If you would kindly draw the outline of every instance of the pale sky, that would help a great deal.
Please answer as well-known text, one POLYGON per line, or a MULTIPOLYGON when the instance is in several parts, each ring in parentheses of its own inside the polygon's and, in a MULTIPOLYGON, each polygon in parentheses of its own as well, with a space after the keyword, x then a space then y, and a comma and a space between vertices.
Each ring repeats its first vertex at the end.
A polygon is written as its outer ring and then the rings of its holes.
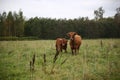
POLYGON ((10 11, 15 12, 13 11, 19 12, 20 8, 23 12, 23 15, 27 18, 35 17, 38 16, 36 17, 58 18, 56 19, 61 18, 72 19, 80 17, 90 17, 88 18, 93 19, 94 17, 94 10, 96 10, 100 7, 103 7, 104 11, 105 9, 104 17, 110 17, 114 16, 116 12, 116 8, 120 7, 120 0, 0 0, 0 13, 4 12, 3 11, 7 12, 10 11))

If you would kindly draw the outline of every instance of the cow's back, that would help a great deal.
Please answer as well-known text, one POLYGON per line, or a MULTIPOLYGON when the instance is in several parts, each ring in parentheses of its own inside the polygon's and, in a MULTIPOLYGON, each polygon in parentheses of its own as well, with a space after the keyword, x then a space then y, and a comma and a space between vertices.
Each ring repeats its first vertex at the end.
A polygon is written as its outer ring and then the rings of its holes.
POLYGON ((74 38, 75 44, 81 44, 81 36, 77 35, 76 34, 74 38))
POLYGON ((62 44, 62 39, 61 38, 57 38, 56 41, 56 45, 58 45, 62 44))
POLYGON ((72 49, 78 49, 80 47, 81 43, 81 36, 77 35, 75 35, 74 38, 73 42, 71 39, 70 41, 70 45, 72 49))

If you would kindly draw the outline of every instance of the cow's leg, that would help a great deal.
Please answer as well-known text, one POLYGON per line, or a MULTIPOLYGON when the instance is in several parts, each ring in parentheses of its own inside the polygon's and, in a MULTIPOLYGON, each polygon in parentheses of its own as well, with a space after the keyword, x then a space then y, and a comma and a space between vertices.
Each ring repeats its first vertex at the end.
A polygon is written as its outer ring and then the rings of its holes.
POLYGON ((59 46, 59 51, 62 52, 62 46, 59 46))
POLYGON ((79 53, 80 44, 77 49, 78 53, 79 53))
POLYGON ((74 55, 73 48, 73 46, 71 46, 71 51, 73 56, 74 55))
POLYGON ((74 51, 75 50, 71 49, 72 51, 72 55, 74 55, 74 51))
POLYGON ((76 56, 76 51, 77 51, 75 48, 75 53, 74 53, 76 56))
POLYGON ((76 56, 77 52, 77 46, 75 44, 74 48, 75 46, 75 53, 74 53, 76 56))
POLYGON ((62 48, 60 48, 61 53, 62 52, 62 48))
POLYGON ((79 48, 78 46, 77 52, 79 55, 79 48))
POLYGON ((77 49, 77 54, 79 54, 79 49, 77 49))
POLYGON ((62 48, 61 51, 62 53, 62 48))
POLYGON ((56 53, 59 53, 59 48, 56 44, 56 53))
POLYGON ((66 54, 67 52, 67 47, 64 48, 65 52, 66 54))

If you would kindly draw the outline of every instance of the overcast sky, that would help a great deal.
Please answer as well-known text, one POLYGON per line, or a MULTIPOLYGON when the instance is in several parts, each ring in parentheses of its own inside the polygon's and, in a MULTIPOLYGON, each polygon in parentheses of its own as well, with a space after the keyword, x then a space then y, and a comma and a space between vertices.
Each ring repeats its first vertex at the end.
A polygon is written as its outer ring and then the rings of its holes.
POLYGON ((87 16, 91 19, 95 18, 94 17, 94 10, 96 10, 100 7, 103 7, 104 11, 105 9, 104 17, 114 16, 116 12, 116 8, 120 7, 120 0, 0 0, 0 13, 2 13, 4 11, 9 12, 7 11, 11 11, 15 12, 14 11, 18 12, 21 9, 23 12, 23 14, 26 18, 37 17, 35 16, 40 17, 55 18, 59 19, 57 18, 63 18, 72 19, 80 17, 87 17, 87 16))

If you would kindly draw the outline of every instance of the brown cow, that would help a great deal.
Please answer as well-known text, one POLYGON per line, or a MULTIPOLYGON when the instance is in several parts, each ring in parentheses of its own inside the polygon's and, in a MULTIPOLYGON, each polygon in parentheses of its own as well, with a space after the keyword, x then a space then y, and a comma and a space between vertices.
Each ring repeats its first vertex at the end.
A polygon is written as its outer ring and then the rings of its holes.
POLYGON ((81 44, 82 40, 81 41, 81 36, 79 35, 75 32, 70 32, 66 34, 70 37, 70 45, 72 52, 72 54, 76 54, 76 50, 77 51, 79 52, 79 48, 81 44))
POLYGON ((56 41, 56 50, 58 53, 63 51, 62 50, 62 49, 66 51, 64 52, 67 52, 66 48, 67 50, 67 43, 68 41, 64 38, 57 38, 56 41))

